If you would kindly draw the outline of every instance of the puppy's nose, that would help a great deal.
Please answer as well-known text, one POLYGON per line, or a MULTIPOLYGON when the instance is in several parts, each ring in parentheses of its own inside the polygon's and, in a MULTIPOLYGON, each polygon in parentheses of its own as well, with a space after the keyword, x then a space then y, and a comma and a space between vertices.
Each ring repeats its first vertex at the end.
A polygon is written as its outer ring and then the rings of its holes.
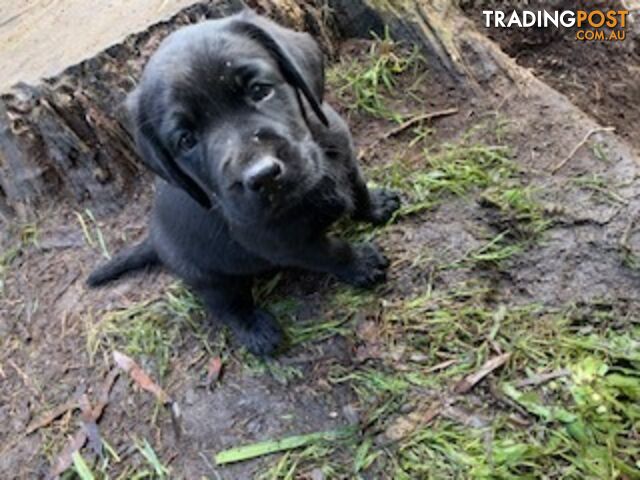
POLYGON ((258 191, 266 187, 273 186, 283 174, 284 167, 281 161, 274 157, 270 156, 264 156, 249 166, 244 173, 243 177, 243 181, 246 187, 253 191, 258 191))

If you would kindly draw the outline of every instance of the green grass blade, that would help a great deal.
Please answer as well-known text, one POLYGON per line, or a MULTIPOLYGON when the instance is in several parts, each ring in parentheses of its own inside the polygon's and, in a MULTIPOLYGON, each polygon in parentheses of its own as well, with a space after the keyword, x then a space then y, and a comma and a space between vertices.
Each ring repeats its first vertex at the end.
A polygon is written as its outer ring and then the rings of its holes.
POLYGON ((95 478, 89 467, 79 452, 75 451, 72 456, 74 468, 79 477, 83 480, 95 480, 95 478))
POLYGON ((222 451, 215 455, 215 462, 219 465, 243 461, 278 452, 291 450, 321 442, 329 442, 346 439, 355 433, 354 428, 349 427, 331 431, 319 432, 308 434, 291 436, 282 439, 265 441, 243 446, 237 447, 222 451))
POLYGON ((136 442, 136 446, 141 454, 142 454, 150 465, 154 468, 156 475, 160 478, 165 478, 169 474, 169 470, 162 464, 153 448, 145 438, 142 443, 136 442))

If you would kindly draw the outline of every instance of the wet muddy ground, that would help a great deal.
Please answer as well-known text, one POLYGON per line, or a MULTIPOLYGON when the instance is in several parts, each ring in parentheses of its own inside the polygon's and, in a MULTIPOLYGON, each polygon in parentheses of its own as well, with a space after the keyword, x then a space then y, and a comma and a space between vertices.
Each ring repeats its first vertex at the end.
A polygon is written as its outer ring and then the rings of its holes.
POLYGON ((43 478, 82 423, 79 408, 59 408, 84 394, 94 403, 112 368, 114 349, 130 355, 181 406, 183 434, 177 439, 169 412, 122 372, 116 380, 98 424, 100 438, 110 446, 99 459, 87 444, 80 453, 98 478, 161 477, 166 467, 170 478, 488 478, 539 477, 543 472, 550 478, 639 478, 638 379, 640 230, 636 228, 640 190, 633 126, 640 120, 640 111, 632 106, 639 85, 637 49, 620 59, 614 52, 586 54, 584 45, 569 41, 528 49, 499 37, 502 48, 540 77, 526 97, 510 85, 497 105, 456 86, 413 53, 410 46, 385 41, 346 41, 329 74, 329 100, 348 118, 370 181, 402 190, 405 208, 393 223, 377 230, 341 224, 339 233, 380 243, 392 262, 388 282, 373 292, 354 291, 327 277, 301 272, 286 272, 259 282, 259 296, 289 329, 290 349, 273 360, 261 361, 240 350, 204 316, 196 300, 162 271, 133 276, 98 290, 87 290, 83 280, 104 255, 144 236, 152 194, 149 180, 119 215, 102 218, 68 205, 56 205, 30 225, 16 225, 2 252, 0 319, 0 478, 43 478), (213 456, 221 450, 253 442, 354 426, 349 439, 225 466, 217 466, 213 456), (592 56, 599 97, 575 78, 584 78, 584 59, 592 56), (420 113, 457 110, 398 130, 398 125, 420 113), (219 379, 207 383, 207 367, 218 357, 223 365, 219 379), (594 133, 571 155, 572 151, 597 124, 618 126, 619 131, 594 133), (372 74, 391 77, 390 87, 368 83, 372 74), (154 464, 140 447, 146 439, 159 459, 154 464), (631 74, 611 77, 610 61, 631 74), (610 98, 632 95, 627 106, 603 100, 610 98), (526 400, 505 385, 529 392, 526 400), (563 408, 576 418, 559 415, 563 408))

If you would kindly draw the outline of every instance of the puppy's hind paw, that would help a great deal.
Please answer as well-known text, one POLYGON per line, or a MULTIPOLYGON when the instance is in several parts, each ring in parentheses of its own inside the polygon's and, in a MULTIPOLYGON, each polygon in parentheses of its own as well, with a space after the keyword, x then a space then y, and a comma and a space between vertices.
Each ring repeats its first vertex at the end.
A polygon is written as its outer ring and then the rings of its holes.
POLYGON ((368 220, 375 225, 380 225, 384 224, 390 220, 394 212, 400 207, 401 203, 400 197, 398 193, 392 190, 384 189, 372 189, 370 193, 371 210, 368 216, 368 220))
POLYGON ((270 356, 274 354, 282 342, 283 338, 283 330, 271 313, 257 309, 251 313, 252 318, 245 322, 243 326, 234 328, 233 332, 237 340, 246 347, 248 351, 257 356, 270 356))
POLYGON ((341 280, 351 285, 361 288, 370 288, 386 279, 386 271, 389 265, 389 261, 386 258, 380 251, 378 247, 370 243, 365 243, 354 247, 354 257, 350 265, 338 276, 341 280))

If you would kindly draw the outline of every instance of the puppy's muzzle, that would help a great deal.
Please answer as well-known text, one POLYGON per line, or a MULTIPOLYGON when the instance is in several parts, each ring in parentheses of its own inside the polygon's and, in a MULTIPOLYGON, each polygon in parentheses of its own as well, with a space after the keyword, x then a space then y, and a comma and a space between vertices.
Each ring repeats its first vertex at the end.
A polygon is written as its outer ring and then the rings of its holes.
POLYGON ((272 156, 268 155, 260 158, 247 167, 243 174, 242 179, 245 188, 249 191, 260 193, 267 191, 272 190, 277 188, 284 174, 285 170, 284 164, 278 159, 272 156))

